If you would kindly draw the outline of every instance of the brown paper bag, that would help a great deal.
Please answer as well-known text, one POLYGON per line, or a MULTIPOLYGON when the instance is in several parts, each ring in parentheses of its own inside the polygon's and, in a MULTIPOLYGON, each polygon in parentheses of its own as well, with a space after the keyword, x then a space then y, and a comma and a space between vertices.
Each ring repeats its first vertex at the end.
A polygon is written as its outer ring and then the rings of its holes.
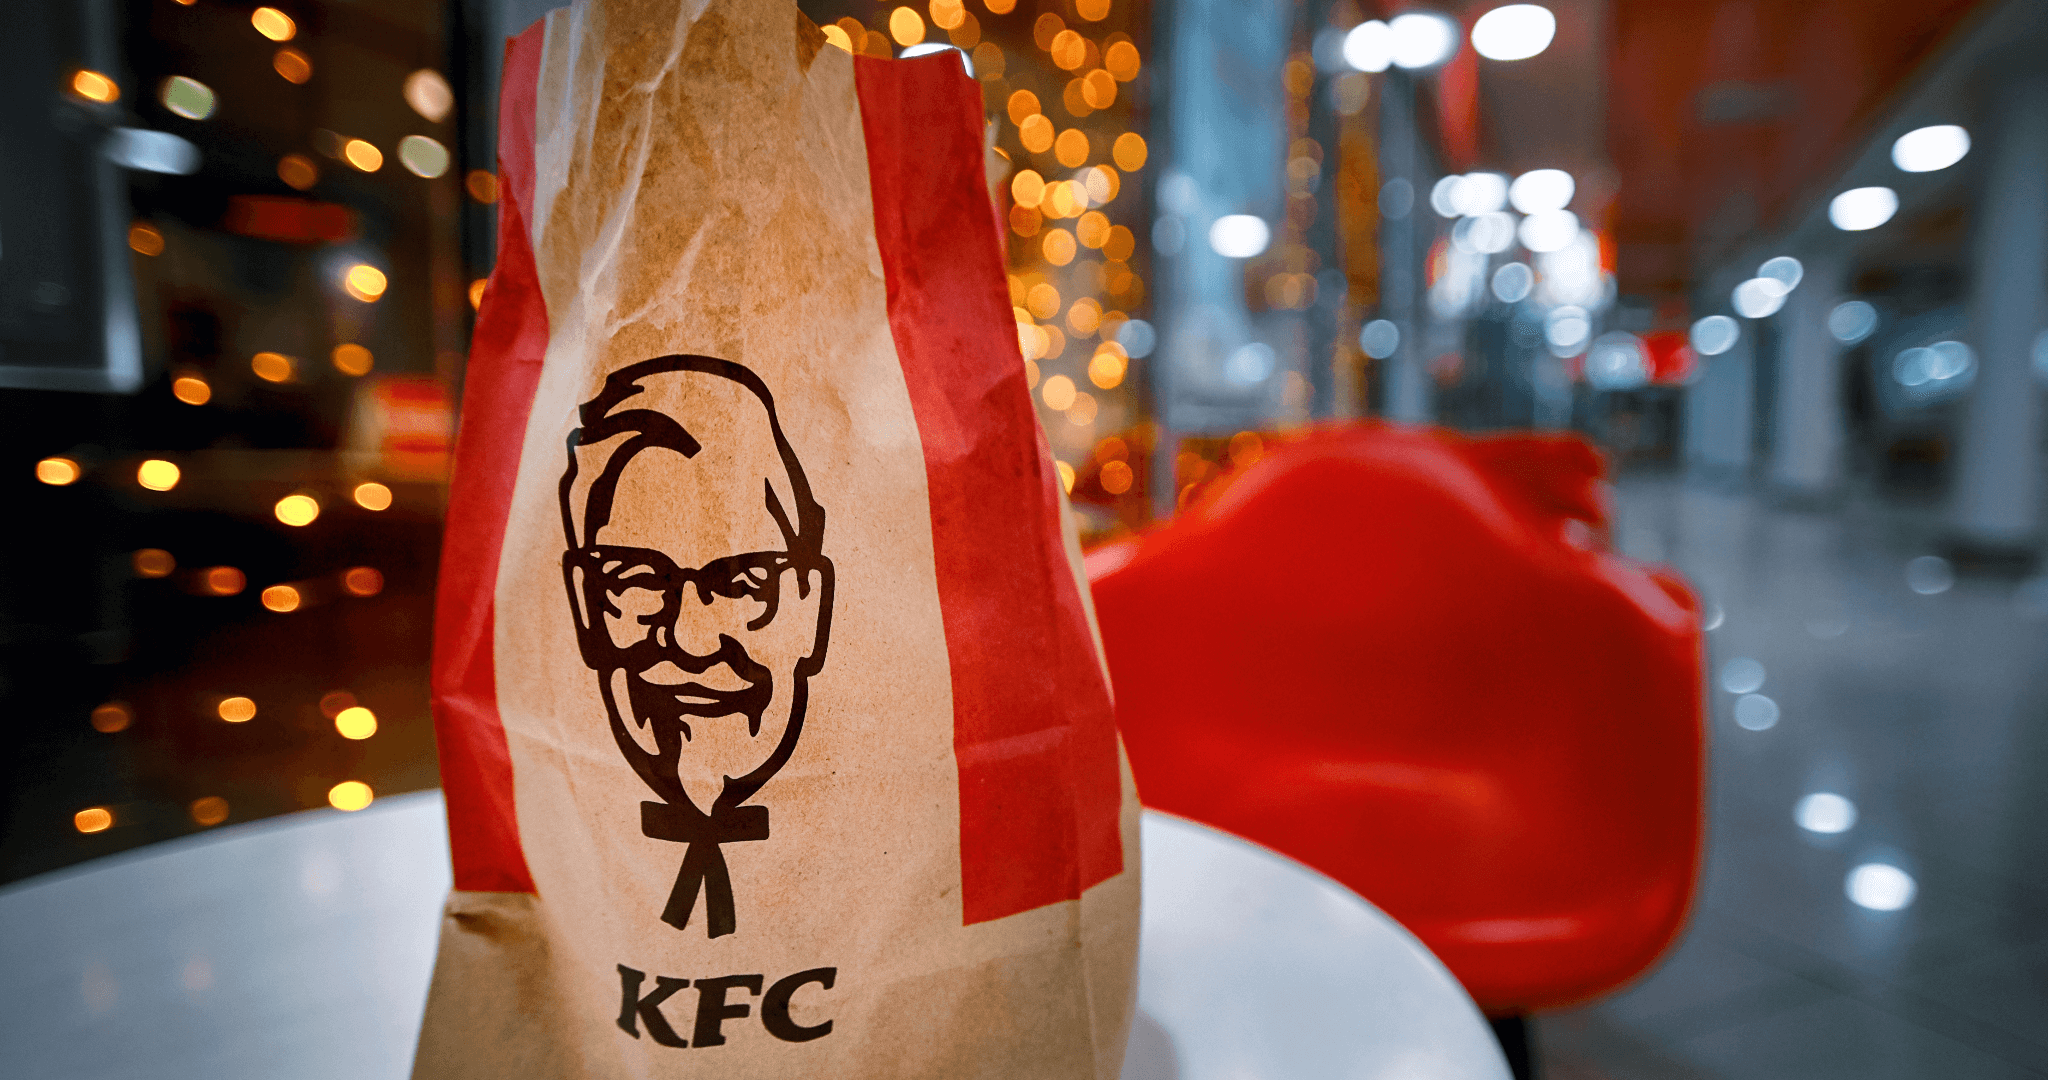
POLYGON ((466 384, 439 595, 434 697, 456 872, 414 1072, 417 1077, 1115 1077, 1132 1004, 1139 890, 1136 813, 1063 495, 1029 400, 1003 273, 998 224, 982 175, 981 96, 954 56, 878 61, 837 50, 787 2, 590 0, 552 14, 509 45, 502 112, 499 262, 486 289, 466 384))

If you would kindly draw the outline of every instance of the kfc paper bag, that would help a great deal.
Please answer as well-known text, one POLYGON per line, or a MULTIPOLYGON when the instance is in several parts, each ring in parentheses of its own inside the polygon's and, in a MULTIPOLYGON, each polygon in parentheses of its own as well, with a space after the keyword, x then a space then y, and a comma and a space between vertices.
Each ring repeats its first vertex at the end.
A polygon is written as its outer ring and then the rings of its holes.
POLYGON ((1132 1004, 1138 905, 1136 808, 1058 480, 1028 398, 981 155, 981 93, 952 54, 901 62, 848 56, 785 3, 615 0, 556 11, 510 44, 503 82, 499 259, 484 297, 465 389, 438 604, 433 692, 455 872, 415 1070, 416 1077, 1115 1077, 1132 1004))

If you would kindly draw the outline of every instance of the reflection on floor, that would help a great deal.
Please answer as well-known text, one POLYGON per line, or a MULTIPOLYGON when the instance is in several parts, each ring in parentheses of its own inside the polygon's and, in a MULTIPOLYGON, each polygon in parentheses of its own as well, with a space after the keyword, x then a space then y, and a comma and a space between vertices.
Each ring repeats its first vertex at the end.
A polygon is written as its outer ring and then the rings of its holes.
POLYGON ((1658 970, 1626 992, 1580 1010, 1542 1017, 1537 1036, 1550 1080, 1993 1078, 2048 1076, 2048 577, 2024 581, 1957 574, 1937 560, 1938 512, 1862 498, 1828 510, 1793 510, 1664 478, 1639 478, 1618 485, 1616 546, 1626 553, 1679 566, 1723 619, 1708 636, 1712 702, 1710 838, 1701 894, 1687 936, 1658 970))

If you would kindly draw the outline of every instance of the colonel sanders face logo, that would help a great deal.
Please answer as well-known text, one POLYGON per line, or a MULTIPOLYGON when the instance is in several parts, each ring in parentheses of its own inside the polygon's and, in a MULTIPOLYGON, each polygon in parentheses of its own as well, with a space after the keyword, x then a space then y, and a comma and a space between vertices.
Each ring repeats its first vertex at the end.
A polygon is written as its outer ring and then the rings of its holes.
POLYGON ((596 673, 618 749, 658 801, 642 802, 641 827, 646 836, 688 845, 662 920, 685 929, 702 891, 709 937, 731 934, 736 925, 730 876, 721 845, 769 838, 769 809, 746 803, 788 762, 802 733, 809 679, 824 663, 832 608, 833 564, 822 552, 824 515, 780 426, 771 396, 757 375, 739 364, 707 357, 679 355, 646 360, 615 372, 580 410, 581 427, 568 438, 569 464, 559 488, 565 535, 564 575, 584 663, 596 673))

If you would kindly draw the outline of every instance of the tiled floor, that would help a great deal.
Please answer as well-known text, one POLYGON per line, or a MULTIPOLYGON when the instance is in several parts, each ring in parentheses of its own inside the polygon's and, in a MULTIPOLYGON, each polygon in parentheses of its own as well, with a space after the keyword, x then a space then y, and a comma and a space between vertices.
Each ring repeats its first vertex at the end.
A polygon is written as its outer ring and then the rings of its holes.
POLYGON ((1616 545, 1629 554, 1676 564, 1725 618, 1708 636, 1712 689, 1710 838, 1698 907, 1684 940, 1656 971, 1627 991, 1580 1010, 1541 1017, 1536 1034, 1551 1080, 1995 1078, 2048 1076, 2048 581, 1959 575, 1943 589, 1943 565, 1908 563, 1937 551, 1939 511, 1860 495, 1828 509, 1779 507, 1762 498, 1647 476, 1618 485, 1616 545), (1780 719, 1761 731, 1739 725, 1721 673, 1738 656, 1760 661, 1780 719), (1850 901, 1844 884, 1853 867, 1873 862, 1903 868, 1918 886, 1910 904, 1897 911, 1872 911, 1850 901), (1796 824, 1794 805, 1815 791, 1845 795, 1858 811, 1852 828, 1827 836, 1796 824))

